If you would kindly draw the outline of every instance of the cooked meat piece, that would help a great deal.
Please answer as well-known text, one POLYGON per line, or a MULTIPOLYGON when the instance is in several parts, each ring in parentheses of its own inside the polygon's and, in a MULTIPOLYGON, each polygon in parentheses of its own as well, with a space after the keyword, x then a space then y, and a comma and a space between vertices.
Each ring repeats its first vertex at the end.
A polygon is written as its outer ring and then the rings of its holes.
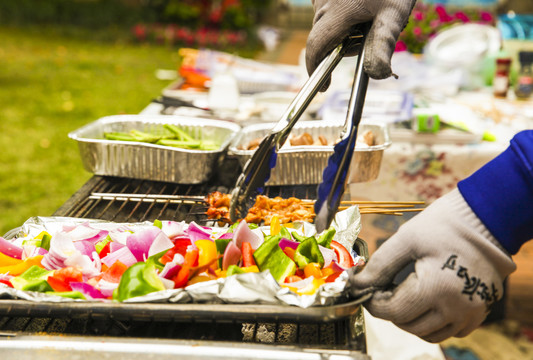
POLYGON ((245 150, 253 150, 257 149, 260 144, 262 140, 262 138, 258 138, 251 140, 248 144, 245 150))
POLYGON ((366 132, 362 134, 362 138, 365 143, 369 146, 371 146, 375 145, 375 137, 372 131, 368 130, 366 132))
POLYGON ((327 139, 322 135, 319 135, 318 138, 320 142, 320 144, 325 146, 328 145, 327 139))
POLYGON ((303 133, 303 134, 296 136, 291 137, 289 141, 292 146, 309 145, 313 145, 314 141, 312 136, 308 133, 303 133))
MULTIPOLYGON (((282 223, 287 223, 297 221, 303 221, 312 222, 315 216, 313 206, 309 204, 304 204, 302 200, 294 197, 286 199, 280 197, 270 198, 262 195, 258 195, 254 206, 249 209, 248 213, 244 219, 248 223, 252 223, 269 225, 273 215, 277 215, 282 223)), ((206 202, 210 205, 206 213, 209 219, 213 219, 217 220, 224 219, 229 221, 229 209, 230 195, 216 192, 209 194, 206 198, 206 202)))

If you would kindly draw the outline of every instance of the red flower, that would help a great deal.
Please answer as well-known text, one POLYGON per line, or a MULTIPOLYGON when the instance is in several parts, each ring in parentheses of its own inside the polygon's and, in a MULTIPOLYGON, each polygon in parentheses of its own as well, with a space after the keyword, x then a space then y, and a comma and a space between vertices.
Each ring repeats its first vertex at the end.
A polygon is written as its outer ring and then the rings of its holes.
POLYGON ((218 23, 221 21, 222 17, 222 9, 219 7, 211 12, 209 15, 209 20, 214 23, 218 23))
POLYGON ((407 46, 403 41, 399 40, 400 41, 397 41, 395 48, 395 52, 407 51, 407 46))
POLYGON ((422 34, 422 30, 421 28, 417 26, 418 27, 414 27, 413 30, 413 34, 417 36, 423 35, 422 34))
POLYGON ((138 24, 134 26, 133 31, 134 34, 137 39, 141 41, 146 39, 146 28, 145 26, 141 24, 138 24))

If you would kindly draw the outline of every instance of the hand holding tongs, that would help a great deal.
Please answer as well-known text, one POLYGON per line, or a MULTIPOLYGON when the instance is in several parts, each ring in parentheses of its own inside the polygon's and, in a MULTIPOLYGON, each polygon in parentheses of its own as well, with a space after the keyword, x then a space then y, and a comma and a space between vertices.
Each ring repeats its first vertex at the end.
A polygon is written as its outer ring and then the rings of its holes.
POLYGON ((354 48, 360 47, 355 76, 347 119, 341 142, 335 146, 335 151, 328 161, 328 165, 324 171, 323 182, 319 187, 319 196, 315 210, 318 215, 317 232, 319 225, 323 230, 330 224, 342 197, 347 172, 353 152, 358 125, 362 111, 368 78, 363 69, 363 55, 364 41, 369 29, 369 24, 365 24, 353 32, 324 59, 303 86, 279 121, 262 141, 250 160, 246 163, 231 195, 230 212, 230 221, 236 221, 241 213, 244 217, 251 206, 255 201, 255 195, 262 193, 264 185, 269 178, 271 169, 275 166, 278 151, 285 142, 292 129, 314 97, 324 85, 337 65, 348 51, 353 52, 354 48), (327 202, 326 210, 321 209, 325 198, 327 202), (353 101, 355 92, 357 99, 353 101))

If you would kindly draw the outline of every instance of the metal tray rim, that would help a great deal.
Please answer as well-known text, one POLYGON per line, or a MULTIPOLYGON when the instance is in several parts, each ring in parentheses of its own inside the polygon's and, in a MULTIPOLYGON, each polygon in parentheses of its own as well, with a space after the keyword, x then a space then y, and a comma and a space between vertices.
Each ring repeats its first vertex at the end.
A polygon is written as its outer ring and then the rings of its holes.
POLYGON ((228 121, 198 118, 193 118, 176 115, 110 115, 87 124, 73 131, 68 134, 69 138, 81 142, 90 143, 115 144, 153 148, 189 153, 215 153, 220 152, 227 148, 234 138, 241 130, 241 126, 237 124, 228 121), (103 139, 89 138, 80 135, 89 128, 101 125, 131 121, 132 120, 150 124, 162 124, 169 123, 179 125, 198 126, 198 121, 202 121, 202 126, 206 126, 222 128, 232 130, 235 134, 226 139, 217 150, 197 150, 185 149, 134 141, 129 142, 103 139))
MULTIPOLYGON (((246 150, 238 149, 237 147, 243 135, 248 132, 272 129, 277 123, 263 123, 261 124, 255 124, 243 127, 239 133, 233 138, 228 150, 230 154, 237 155, 252 155, 256 150, 246 150)), ((328 153, 333 152, 334 146, 327 145, 325 146, 294 146, 282 148, 278 150, 278 153, 310 152, 317 153, 323 152, 328 153)), ((392 143, 388 132, 384 132, 385 136, 384 143, 382 144, 361 148, 355 148, 355 151, 360 152, 367 152, 383 150, 389 147, 392 143)), ((303 121, 297 123, 293 128, 297 128, 323 127, 324 123, 318 123, 318 121, 303 121)), ((362 122, 361 125, 366 125, 383 127, 385 125, 366 122, 362 122)), ((339 124, 339 128, 341 128, 342 124, 339 124)))
POLYGON ((304 308, 292 306, 261 304, 212 304, 190 303, 179 304, 173 303, 136 303, 132 302, 112 303, 82 301, 64 302, 59 303, 45 301, 39 302, 17 299, 0 299, 0 313, 6 316, 93 316, 97 315, 112 316, 117 319, 125 318, 132 319, 163 319, 174 320, 195 318, 225 320, 223 319, 242 320, 280 320, 303 321, 323 321, 327 322, 336 321, 352 316, 359 310, 359 306, 369 299, 373 294, 366 294, 359 298, 348 302, 321 307, 312 307, 304 308))

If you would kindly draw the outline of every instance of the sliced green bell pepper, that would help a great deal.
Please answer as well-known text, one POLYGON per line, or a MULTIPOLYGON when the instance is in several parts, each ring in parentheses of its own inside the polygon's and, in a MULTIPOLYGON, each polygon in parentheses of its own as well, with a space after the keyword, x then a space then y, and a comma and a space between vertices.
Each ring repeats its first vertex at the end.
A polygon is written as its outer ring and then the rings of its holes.
POLYGON ((154 292, 164 290, 165 288, 161 280, 157 275, 156 271, 156 267, 153 262, 146 263, 144 262, 139 262, 134 264, 127 269, 122 276, 118 287, 113 291, 113 300, 123 301, 127 299, 148 294, 154 292))
POLYGON ((108 235, 104 240, 100 241, 99 242, 95 244, 95 249, 98 254, 100 254, 100 253, 105 246, 110 242, 112 241, 111 237, 108 235))
MULTIPOLYGON (((232 239, 215 239, 214 242, 216 247, 217 255, 223 255, 227 246, 231 240, 232 239)), ((223 258, 221 256, 217 261, 219 269, 220 268, 222 268, 222 262, 223 258)))
POLYGON ((291 236, 292 236, 295 241, 302 242, 309 238, 309 237, 300 234, 296 232, 292 232, 291 236))
POLYGON ((283 282, 287 276, 294 275, 297 269, 296 265, 283 251, 279 246, 280 236, 271 236, 269 240, 265 240, 256 250, 253 255, 256 263, 260 271, 264 271, 268 269, 276 281, 283 282))
POLYGON ((294 260, 300 269, 304 268, 308 264, 313 262, 318 263, 322 266, 324 265, 324 259, 322 254, 319 249, 317 240, 313 237, 309 237, 298 245, 295 252, 294 256, 294 260))
POLYGON ((52 287, 46 282, 47 278, 54 272, 42 268, 34 264, 20 275, 9 280, 15 289, 29 291, 35 291, 42 292, 53 291, 52 287))
POLYGON ((59 296, 67 298, 75 299, 79 299, 86 300, 86 298, 81 292, 77 291, 68 291, 64 292, 46 292, 46 294, 51 295, 59 296))
POLYGON ((226 276, 229 276, 237 274, 242 274, 247 272, 243 270, 238 266, 236 265, 231 265, 227 268, 226 272, 226 276))
POLYGON ((331 241, 332 241, 336 233, 336 232, 335 228, 331 227, 330 228, 323 232, 317 240, 318 244, 327 248, 330 248, 331 241))
POLYGON ((279 235, 283 238, 287 239, 291 239, 291 234, 286 227, 282 226, 281 227, 279 235))

